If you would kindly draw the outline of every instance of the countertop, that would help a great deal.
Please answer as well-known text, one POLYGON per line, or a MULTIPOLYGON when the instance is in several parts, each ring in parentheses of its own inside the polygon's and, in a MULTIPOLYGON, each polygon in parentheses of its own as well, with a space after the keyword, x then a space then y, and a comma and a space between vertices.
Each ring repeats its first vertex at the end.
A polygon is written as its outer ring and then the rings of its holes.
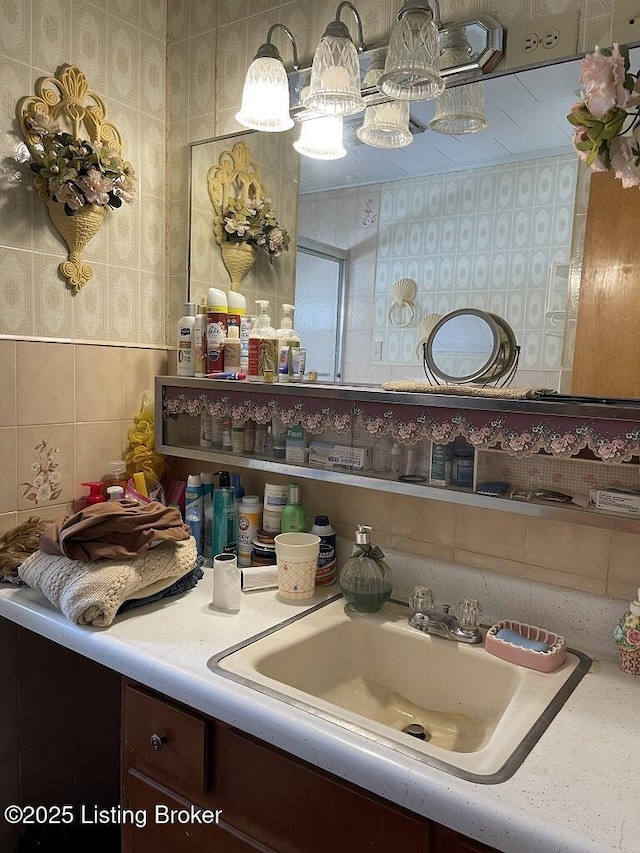
MULTIPOLYGON (((471 783, 414 760, 348 730, 215 674, 206 666, 210 657, 300 612, 302 605, 282 603, 272 590, 243 595, 241 613, 224 614, 211 607, 211 576, 209 571, 196 589, 176 598, 139 608, 123 615, 107 630, 74 625, 53 609, 37 591, 26 588, 0 587, 0 615, 194 708, 234 726, 376 794, 507 853, 629 853, 636 850, 640 831, 640 816, 635 785, 640 749, 640 681, 619 671, 613 660, 597 660, 514 776, 497 786, 471 783)), ((336 593, 335 587, 307 602, 309 607, 336 593)))

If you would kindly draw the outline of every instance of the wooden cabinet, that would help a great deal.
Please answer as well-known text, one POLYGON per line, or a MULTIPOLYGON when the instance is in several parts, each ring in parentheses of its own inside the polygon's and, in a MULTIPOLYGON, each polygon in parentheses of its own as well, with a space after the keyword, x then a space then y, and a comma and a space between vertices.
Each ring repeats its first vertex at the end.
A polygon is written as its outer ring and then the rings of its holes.
POLYGON ((332 850, 353 853, 391 853, 407 849, 415 853, 492 853, 488 849, 318 769, 233 728, 125 681, 123 687, 122 807, 144 813, 147 825, 138 828, 132 819, 123 825, 123 853, 157 853, 158 848, 176 853, 233 853, 253 849, 278 853, 327 853, 332 850))

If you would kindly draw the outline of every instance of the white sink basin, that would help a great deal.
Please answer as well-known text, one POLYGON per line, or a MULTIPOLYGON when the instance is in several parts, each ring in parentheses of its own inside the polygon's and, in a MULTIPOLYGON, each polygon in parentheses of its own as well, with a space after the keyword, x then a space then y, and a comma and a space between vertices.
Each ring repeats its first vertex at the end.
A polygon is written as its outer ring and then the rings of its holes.
POLYGON ((424 634, 408 625, 408 608, 388 602, 379 613, 352 617, 345 612, 344 601, 340 596, 209 660, 209 666, 216 672, 365 735, 464 778, 487 783, 501 782, 513 774, 589 667, 590 660, 579 653, 569 653, 566 662, 552 674, 541 673, 512 664, 487 653, 482 645, 471 646, 424 634), (401 731, 410 724, 420 724, 431 738, 421 741, 401 731))

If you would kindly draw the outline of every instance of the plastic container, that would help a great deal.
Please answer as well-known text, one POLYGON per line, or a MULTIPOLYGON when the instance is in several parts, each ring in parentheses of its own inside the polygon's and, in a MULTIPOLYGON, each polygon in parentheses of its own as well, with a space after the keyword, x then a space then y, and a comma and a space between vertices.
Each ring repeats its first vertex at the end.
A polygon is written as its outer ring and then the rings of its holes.
POLYGON ((211 561, 213 557, 213 503, 214 483, 213 474, 210 472, 201 472, 200 476, 203 505, 203 519, 202 526, 203 548, 203 555, 206 561, 211 561))
POLYGON ((245 433, 244 422, 239 420, 232 420, 231 436, 232 442, 232 452, 235 454, 242 454, 244 451, 244 441, 245 433))
POLYGON ((282 509, 281 522, 281 530, 283 533, 294 532, 306 532, 307 524, 306 512, 300 501, 300 487, 298 483, 289 483, 287 503, 282 509))
POLYGON ((372 613, 380 610, 386 601, 390 598, 393 586, 390 569, 384 560, 384 555, 380 549, 372 547, 370 535, 371 527, 364 525, 357 525, 354 547, 351 556, 341 570, 339 583, 343 595, 347 602, 347 609, 353 613, 372 613))
POLYGON ((126 490, 127 485, 126 464, 125 460, 116 460, 108 463, 107 473, 105 476, 103 483, 103 493, 107 498, 107 490, 110 486, 117 485, 122 487, 123 491, 126 490))
POLYGON ((228 306, 227 297, 223 290, 213 287, 208 289, 207 301, 208 305, 207 316, 207 373, 224 371, 224 346, 226 335, 228 306))
POLYGON ((224 347, 224 368, 225 372, 241 372, 241 344, 239 336, 239 327, 235 325, 229 325, 227 331, 224 347))
POLYGON ((195 377, 205 377, 207 370, 207 305, 206 298, 203 297, 197 311, 194 323, 193 336, 194 370, 195 377))
POLYGON ((188 302, 184 304, 183 315, 179 320, 177 324, 176 359, 177 357, 177 375, 182 376, 195 376, 194 329, 196 314, 196 307, 194 303, 188 302))
POLYGON ((255 300, 260 312, 255 325, 250 332, 248 340, 248 364, 247 379, 254 382, 265 381, 265 374, 277 375, 278 359, 278 339, 276 331, 271 325, 270 317, 267 312, 269 305, 268 300, 255 300))
POLYGON ((324 515, 317 515, 309 532, 319 536, 320 540, 318 563, 316 575, 316 586, 324 586, 333 584, 336 580, 336 533, 330 523, 328 516, 324 515))
POLYGON ((489 653, 519 665, 543 672, 552 672, 563 664, 566 659, 566 643, 563 637, 540 628, 511 620, 503 620, 490 628, 485 639, 485 650, 489 653), (500 638, 496 636, 501 629, 507 629, 519 635, 528 641, 541 642, 548 646, 548 651, 537 651, 500 638))
POLYGON ((284 484, 271 484, 265 483, 263 513, 263 530, 273 535, 281 532, 281 524, 282 510, 286 504, 289 492, 288 485, 284 484))
POLYGON ((626 673, 634 675, 640 675, 640 589, 638 589, 637 599, 630 603, 629 608, 620 619, 614 631, 614 639, 618 648, 620 668, 626 673))
POLYGON ((196 542, 198 556, 203 554, 203 495, 201 479, 199 474, 190 474, 187 479, 185 495, 185 522, 189 527, 196 542))
POLYGON ((474 460, 475 453, 474 449, 465 443, 454 445, 452 457, 451 478, 452 485, 464 488, 473 488, 474 460))
POLYGON ((429 480, 430 485, 435 485, 443 487, 448 487, 451 483, 451 446, 447 444, 439 444, 433 443, 431 447, 430 461, 429 480))
POLYGON ((275 551, 275 542, 274 538, 269 536, 263 531, 259 531, 258 538, 254 539, 252 543, 251 562, 251 566, 269 566, 278 564, 275 551))
POLYGON ((105 502, 105 498, 102 492, 103 483, 99 482, 90 481, 86 482, 82 482, 81 485, 89 489, 89 494, 86 499, 86 507, 98 503, 105 502))
POLYGON ((237 548, 237 506, 234 491, 231 485, 229 473, 222 470, 219 474, 219 487, 214 490, 213 501, 213 554, 236 554, 237 548))
POLYGON ((294 309, 293 305, 285 303, 282 306, 283 315, 281 321, 281 326, 276 332, 278 339, 278 381, 288 382, 293 373, 293 367, 291 347, 300 347, 300 335, 293 328, 293 322, 291 313, 294 309))
POLYGON ((262 524, 262 503, 258 495, 246 495, 241 501, 238 506, 238 564, 242 567, 252 566, 251 555, 254 541, 262 524))

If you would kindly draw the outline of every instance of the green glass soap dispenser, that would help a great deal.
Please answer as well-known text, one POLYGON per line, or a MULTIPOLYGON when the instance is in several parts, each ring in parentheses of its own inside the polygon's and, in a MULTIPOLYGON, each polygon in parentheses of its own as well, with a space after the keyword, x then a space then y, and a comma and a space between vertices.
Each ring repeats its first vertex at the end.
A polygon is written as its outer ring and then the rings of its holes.
POLYGON ((384 555, 380 548, 371 546, 371 526, 358 524, 356 530, 354 547, 351 556, 341 570, 339 583, 343 595, 347 602, 347 611, 359 613, 372 613, 380 610, 385 602, 390 598, 393 587, 390 568, 384 560, 384 555))

